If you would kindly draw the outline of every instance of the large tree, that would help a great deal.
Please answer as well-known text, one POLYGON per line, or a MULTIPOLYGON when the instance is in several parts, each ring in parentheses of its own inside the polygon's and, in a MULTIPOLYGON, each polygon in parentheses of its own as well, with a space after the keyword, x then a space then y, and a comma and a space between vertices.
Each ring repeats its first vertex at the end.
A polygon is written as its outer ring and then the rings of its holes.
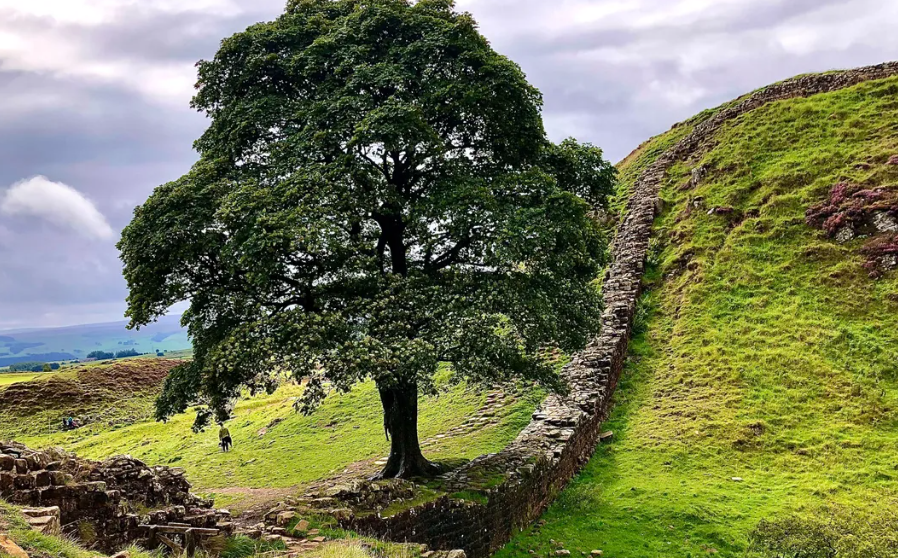
POLYGON ((173 370, 156 405, 159 420, 199 403, 198 428, 211 418, 224 419, 242 390, 272 389, 283 374, 308 379, 300 407, 309 413, 331 388, 343 391, 371 378, 379 389, 391 451, 383 477, 430 475, 437 469, 421 454, 417 433, 418 394, 432 392, 439 363, 450 363, 454 379, 485 384, 522 378, 560 387, 548 357, 552 349, 579 350, 597 329, 599 300, 595 283, 606 246, 589 213, 611 192, 615 173, 597 148, 569 140, 557 146, 547 141, 541 118, 541 97, 516 64, 493 51, 470 15, 456 12, 451 0, 292 0, 277 21, 255 25, 223 41, 214 60, 199 62, 198 90, 192 105, 210 117, 210 127, 194 145, 202 158, 186 176, 159 187, 136 212, 119 245, 130 290, 128 315, 134 328, 150 323, 179 301, 190 300, 183 318, 194 343, 194 359, 173 370))

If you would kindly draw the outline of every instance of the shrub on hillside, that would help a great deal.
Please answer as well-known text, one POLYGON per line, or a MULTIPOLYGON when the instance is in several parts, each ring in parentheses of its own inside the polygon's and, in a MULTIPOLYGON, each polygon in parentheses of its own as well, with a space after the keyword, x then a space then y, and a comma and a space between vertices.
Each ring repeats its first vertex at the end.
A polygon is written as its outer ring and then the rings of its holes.
POLYGON ((30 361, 9 365, 8 368, 8 372, 38 372, 49 371, 44 369, 48 366, 50 370, 57 370, 61 366, 57 363, 48 364, 41 361, 30 361))
POLYGON ((829 236, 834 237, 846 226, 858 231, 870 229, 875 232, 875 228, 872 224, 874 215, 880 212, 884 212, 898 219, 898 189, 881 187, 872 189, 859 185, 840 182, 833 187, 827 200, 808 209, 806 215, 807 223, 813 227, 823 229, 829 236))
POLYGON ((823 230, 831 238, 837 238, 844 241, 850 239, 859 234, 873 237, 860 251, 867 258, 864 266, 874 278, 881 276, 884 272, 898 267, 898 235, 893 234, 898 226, 898 188, 891 187, 867 188, 860 185, 845 183, 838 183, 831 189, 828 199, 809 208, 806 213, 806 221, 809 225, 823 230))
POLYGON ((106 360, 116 358, 114 353, 97 350, 92 352, 88 354, 86 358, 91 359, 102 360, 106 360))
POLYGON ((762 521, 751 535, 752 549, 769 558, 877 558, 898 555, 898 509, 893 501, 890 505, 885 503, 874 511, 832 506, 819 510, 809 517, 797 515, 773 521, 762 521))

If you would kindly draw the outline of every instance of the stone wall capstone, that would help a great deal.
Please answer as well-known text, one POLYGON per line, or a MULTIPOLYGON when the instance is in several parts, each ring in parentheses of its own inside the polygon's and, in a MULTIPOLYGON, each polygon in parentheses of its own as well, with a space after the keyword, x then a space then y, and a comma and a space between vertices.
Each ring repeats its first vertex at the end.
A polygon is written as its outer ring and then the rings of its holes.
POLYGON ((397 541, 422 543, 436 549, 464 549, 469 558, 484 558, 508 542, 514 533, 533 522, 590 458, 596 446, 602 422, 608 416, 614 392, 624 366, 654 220, 661 209, 659 193, 668 168, 677 161, 699 156, 713 141, 714 135, 725 123, 767 103, 839 90, 866 81, 898 75, 898 62, 851 70, 799 77, 772 85, 724 108, 694 128, 692 132, 648 167, 636 181, 612 247, 612 259, 603 284, 604 307, 601 334, 561 372, 571 389, 567 395, 550 395, 533 415, 531 422, 504 451, 481 457, 444 477, 447 492, 469 489, 472 480, 487 474, 503 476, 499 486, 481 491, 487 502, 474 502, 445 496, 385 518, 378 514, 337 514, 341 526, 364 534, 397 541))

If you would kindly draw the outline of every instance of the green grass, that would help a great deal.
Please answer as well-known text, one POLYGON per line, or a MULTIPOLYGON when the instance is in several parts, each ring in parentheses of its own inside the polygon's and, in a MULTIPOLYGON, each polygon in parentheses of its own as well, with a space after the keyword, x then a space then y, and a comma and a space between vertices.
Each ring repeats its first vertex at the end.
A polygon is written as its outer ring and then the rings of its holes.
MULTIPOLYGON (((389 449, 383 430, 381 405, 373 384, 367 383, 344 395, 331 395, 317 412, 307 417, 295 412, 292 405, 302 388, 286 384, 273 395, 243 400, 237 404, 233 420, 227 424, 235 442, 232 451, 223 454, 218 447, 217 428, 197 434, 191 433, 192 413, 180 415, 165 423, 146 421, 112 430, 80 430, 46 436, 31 436, 20 440, 32 446, 61 446, 84 457, 99 459, 116 454, 129 454, 150 464, 166 464, 185 468, 196 490, 215 494, 216 489, 235 487, 264 488, 286 488, 316 480, 339 472, 353 462, 385 456, 389 449), (269 431, 260 437, 262 428, 269 431)), ((497 424, 465 436, 444 438, 424 451, 431 459, 470 458, 502 449, 526 424, 540 397, 537 392, 520 398, 502 410, 497 424)), ((422 439, 430 438, 464 422, 484 403, 485 395, 458 386, 446 389, 439 397, 422 399, 419 421, 419 432, 422 439)), ((234 498, 230 497, 224 503, 233 503, 234 498)))
MULTIPOLYGON (((645 333, 633 340, 629 362, 608 427, 615 432, 614 442, 600 447, 592 461, 546 513, 546 525, 522 533, 497 555, 502 558, 551 555, 560 543, 575 554, 600 549, 609 557, 629 558, 750 555, 749 538, 761 520, 775 520, 791 515, 825 517, 826 505, 874 513, 898 497, 898 278, 894 272, 877 282, 868 278, 856 249, 863 240, 838 246, 803 223, 806 207, 823 199, 830 187, 843 179, 874 186, 898 184, 898 167, 883 164, 898 151, 898 79, 888 79, 833 93, 771 104, 740 117, 720 131, 704 160, 673 167, 663 193, 667 209, 656 224, 656 234, 665 244, 652 293, 643 302, 650 308, 645 333), (682 190, 693 165, 706 164, 710 170, 697 190, 682 190), (742 217, 707 215, 707 207, 734 206, 742 217), (692 197, 704 196, 706 210, 687 212, 692 197), (860 162, 873 163, 868 170, 854 168, 860 162)), ((626 162, 646 166, 648 152, 626 162)))
POLYGON ((250 538, 242 535, 240 535, 229 538, 224 548, 218 558, 247 558, 271 552, 286 550, 286 546, 283 541, 269 542, 250 538))
POLYGON ((4 387, 16 383, 29 381, 36 378, 43 373, 0 373, 0 387, 4 387))

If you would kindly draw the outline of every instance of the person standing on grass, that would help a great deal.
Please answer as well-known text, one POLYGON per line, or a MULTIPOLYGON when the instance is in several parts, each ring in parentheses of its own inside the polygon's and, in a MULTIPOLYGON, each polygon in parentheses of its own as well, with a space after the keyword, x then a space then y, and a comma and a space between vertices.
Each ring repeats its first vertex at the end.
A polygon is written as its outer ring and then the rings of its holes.
POLYGON ((227 452, 232 444, 232 440, 228 428, 221 422, 221 427, 219 432, 220 444, 224 452, 227 452))

